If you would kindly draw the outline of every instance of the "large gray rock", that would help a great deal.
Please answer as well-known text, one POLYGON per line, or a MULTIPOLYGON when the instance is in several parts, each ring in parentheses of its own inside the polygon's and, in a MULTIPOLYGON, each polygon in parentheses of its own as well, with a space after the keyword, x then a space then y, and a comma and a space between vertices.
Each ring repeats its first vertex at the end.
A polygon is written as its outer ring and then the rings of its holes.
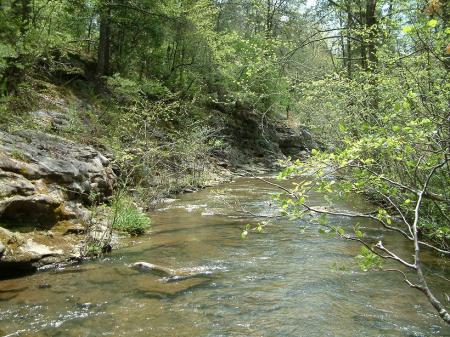
MULTIPOLYGON (((116 178, 108 158, 92 147, 49 134, 35 130, 22 130, 14 133, 0 131, 0 223, 4 228, 0 227, 0 275, 15 270, 33 270, 41 265, 60 261, 76 254, 77 246, 84 237, 83 229, 89 220, 88 206, 94 195, 98 202, 106 201, 113 191, 116 178)), ((51 123, 59 127, 65 125, 64 114, 39 112, 32 116, 41 119, 42 123, 51 123)))

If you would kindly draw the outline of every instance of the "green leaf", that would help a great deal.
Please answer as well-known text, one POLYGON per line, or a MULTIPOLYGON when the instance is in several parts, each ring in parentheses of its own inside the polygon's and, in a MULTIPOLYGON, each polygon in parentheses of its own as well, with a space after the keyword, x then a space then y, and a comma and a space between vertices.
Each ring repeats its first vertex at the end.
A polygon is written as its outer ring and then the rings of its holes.
POLYGON ((403 27, 402 30, 403 33, 407 34, 413 31, 414 27, 411 25, 410 25, 403 27))
POLYGON ((323 214, 319 216, 318 221, 320 225, 324 226, 328 224, 328 219, 327 215, 323 214))
POLYGON ((434 19, 430 19, 432 20, 428 21, 427 26, 431 28, 435 28, 438 24, 438 20, 434 19))

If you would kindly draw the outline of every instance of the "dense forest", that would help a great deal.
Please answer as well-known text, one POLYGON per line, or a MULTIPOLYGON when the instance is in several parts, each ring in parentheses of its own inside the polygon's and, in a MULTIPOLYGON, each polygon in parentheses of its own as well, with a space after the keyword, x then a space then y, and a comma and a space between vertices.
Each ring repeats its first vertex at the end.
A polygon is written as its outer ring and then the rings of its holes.
MULTIPOLYGON (((421 291, 444 322, 449 323, 448 296, 428 285, 429 271, 421 255, 432 256, 447 266, 450 246, 450 2, 441 0, 147 0, 1 0, 0 8, 0 129, 12 134, 24 129, 38 129, 111 153, 118 182, 112 190, 115 228, 120 230, 132 223, 130 234, 143 233, 150 223, 144 212, 154 200, 191 188, 204 186, 224 168, 230 169, 251 158, 270 166, 281 165, 278 182, 266 182, 281 191, 276 200, 283 213, 293 219, 313 217, 321 231, 360 244, 359 266, 365 271, 384 270, 394 272, 405 285, 421 291), (350 229, 327 222, 330 216, 354 218, 361 222, 372 221, 386 231, 396 232, 409 243, 410 256, 398 256, 396 244, 368 238, 362 224, 350 229), (366 213, 343 211, 333 206, 336 200, 358 195, 374 204, 373 211, 366 213), (290 132, 307 141, 297 153, 279 151, 277 133, 290 132), (65 115, 64 127, 38 124, 30 111, 58 110, 65 115), (327 207, 318 207, 309 199, 312 192, 322 193, 327 201, 327 207), (281 181, 300 176, 311 176, 288 189, 281 181)), ((91 206, 104 203, 92 189, 86 197, 91 206)), ((259 225, 244 228, 242 238, 262 230, 259 225)), ((105 248, 89 246, 88 252, 100 253, 105 248)), ((15 159, 21 160, 22 154, 14 152, 15 159)))

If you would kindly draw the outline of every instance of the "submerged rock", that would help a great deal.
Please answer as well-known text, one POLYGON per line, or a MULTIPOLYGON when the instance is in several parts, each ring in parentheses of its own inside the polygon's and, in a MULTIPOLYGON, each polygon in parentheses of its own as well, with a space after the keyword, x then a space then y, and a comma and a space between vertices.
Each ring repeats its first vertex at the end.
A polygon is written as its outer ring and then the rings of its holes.
POLYGON ((161 277, 166 277, 165 282, 174 282, 182 280, 210 275, 209 271, 200 271, 202 272, 197 271, 182 269, 173 269, 161 266, 146 262, 137 262, 130 265, 131 268, 142 271, 148 272, 161 277))
POLYGON ((150 272, 159 276, 165 277, 170 276, 175 276, 176 274, 175 270, 157 265, 145 262, 136 262, 131 265, 131 268, 138 270, 149 272, 150 272))
MULTIPOLYGON (((77 254, 77 246, 84 237, 85 227, 91 215, 87 207, 92 201, 94 195, 97 202, 105 202, 112 194, 116 179, 109 159, 92 147, 57 136, 35 130, 22 130, 11 133, 0 131, 0 225, 0 272, 1 276, 23 270, 33 270, 45 264, 59 262, 77 254)), ((65 124, 65 114, 40 111, 31 115, 36 119, 42 118, 42 123, 50 123, 62 128, 65 124)))
POLYGON ((137 262, 130 265, 131 268, 141 271, 147 272, 151 274, 163 278, 155 278, 139 276, 136 282, 138 289, 145 293, 146 296, 159 298, 168 297, 173 297, 183 293, 196 287, 204 285, 210 282, 210 278, 204 276, 210 276, 210 273, 206 272, 196 272, 192 270, 180 269, 173 269, 146 262, 137 262))
POLYGON ((152 298, 163 298, 168 297, 172 298, 185 293, 195 288, 203 286, 209 283, 209 279, 194 277, 193 278, 185 279, 170 283, 161 283, 156 280, 148 278, 140 278, 135 281, 135 285, 139 291, 143 293, 146 296, 152 298))

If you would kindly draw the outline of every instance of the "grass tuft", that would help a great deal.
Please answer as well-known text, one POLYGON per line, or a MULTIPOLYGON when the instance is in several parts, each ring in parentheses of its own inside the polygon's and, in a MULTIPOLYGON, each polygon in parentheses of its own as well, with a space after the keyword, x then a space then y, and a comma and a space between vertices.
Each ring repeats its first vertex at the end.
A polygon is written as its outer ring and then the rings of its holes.
POLYGON ((148 215, 142 211, 133 203, 131 199, 127 198, 122 198, 115 201, 113 205, 114 216, 112 225, 114 229, 118 231, 127 233, 131 235, 140 235, 144 234, 146 230, 150 228, 151 221, 148 215))

